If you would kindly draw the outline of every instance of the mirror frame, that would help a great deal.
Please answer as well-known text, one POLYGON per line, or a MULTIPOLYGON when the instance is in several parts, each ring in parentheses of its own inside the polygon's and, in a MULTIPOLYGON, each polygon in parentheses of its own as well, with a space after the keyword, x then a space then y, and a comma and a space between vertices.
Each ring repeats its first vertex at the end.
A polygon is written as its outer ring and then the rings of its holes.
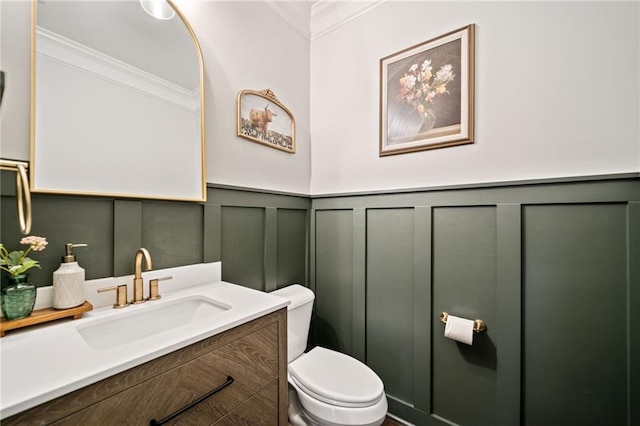
MULTIPOLYGON (((200 45, 193 29, 178 7, 170 0, 165 0, 175 11, 177 16, 181 19, 192 39, 198 60, 200 91, 200 148, 201 164, 200 197, 165 196, 160 194, 152 194, 136 192, 134 188, 128 188, 123 192, 89 192, 82 190, 64 189, 53 189, 42 187, 36 187, 37 164, 35 159, 36 137, 36 58, 37 0, 31 0, 31 57, 30 84, 31 88, 30 97, 30 190, 34 193, 57 194, 108 197, 182 201, 206 203, 207 197, 206 164, 205 110, 204 91, 204 62, 200 45)), ((145 162, 148 171, 153 169, 154 161, 145 162)))

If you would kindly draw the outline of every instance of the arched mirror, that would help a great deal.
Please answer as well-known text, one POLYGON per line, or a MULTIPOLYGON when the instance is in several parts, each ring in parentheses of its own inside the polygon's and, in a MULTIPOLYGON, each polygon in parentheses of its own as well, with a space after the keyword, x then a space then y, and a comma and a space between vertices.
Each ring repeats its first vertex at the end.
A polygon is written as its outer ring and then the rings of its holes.
POLYGON ((31 132, 31 185, 34 192, 56 193, 195 201, 206 201, 204 135, 203 68, 201 51, 191 27, 174 4, 161 0, 33 0, 31 132), (151 15, 155 4, 166 7, 167 14, 158 18, 151 15))

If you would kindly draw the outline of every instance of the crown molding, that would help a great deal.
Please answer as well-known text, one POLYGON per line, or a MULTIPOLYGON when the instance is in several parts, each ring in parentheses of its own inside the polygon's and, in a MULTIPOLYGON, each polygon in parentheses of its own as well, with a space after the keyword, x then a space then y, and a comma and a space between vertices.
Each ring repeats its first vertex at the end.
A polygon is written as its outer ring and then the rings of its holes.
POLYGON ((311 39, 310 28, 310 21, 312 1, 294 1, 264 0, 265 3, 271 8, 295 29, 303 35, 306 39, 311 39))
POLYGON ((35 57, 52 61, 61 65, 81 71, 93 76, 154 98, 191 112, 200 111, 199 89, 188 90, 152 74, 137 68, 41 27, 36 27, 36 33, 38 49, 35 57))
POLYGON ((365 1, 343 0, 318 0, 313 3, 311 7, 310 28, 311 40, 315 39, 334 30, 352 20, 368 12, 388 0, 371 0, 365 1))
POLYGON ((286 1, 278 0, 263 0, 270 7, 288 23, 306 38, 312 40, 317 38, 364 14, 388 0, 320 0, 310 1, 304 0, 300 1, 290 0, 286 1))

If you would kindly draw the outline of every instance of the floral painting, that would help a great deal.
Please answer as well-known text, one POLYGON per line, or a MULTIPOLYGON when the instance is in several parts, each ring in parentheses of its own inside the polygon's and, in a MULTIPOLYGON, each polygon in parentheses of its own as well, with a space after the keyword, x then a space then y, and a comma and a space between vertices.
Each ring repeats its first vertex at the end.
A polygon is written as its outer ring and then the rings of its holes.
POLYGON ((474 26, 471 25, 393 54, 380 60, 381 91, 380 96, 380 156, 390 155, 473 143, 474 91, 474 26))

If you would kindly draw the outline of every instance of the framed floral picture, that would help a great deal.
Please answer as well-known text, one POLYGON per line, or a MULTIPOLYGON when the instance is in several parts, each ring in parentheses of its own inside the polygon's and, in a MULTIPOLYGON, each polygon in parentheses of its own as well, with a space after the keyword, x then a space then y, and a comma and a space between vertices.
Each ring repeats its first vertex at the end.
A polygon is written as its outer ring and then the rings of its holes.
POLYGON ((260 91, 244 90, 239 93, 237 99, 237 135, 251 141, 290 153, 295 153, 296 146, 295 141, 295 120, 291 112, 281 103, 270 89, 260 91))
POLYGON ((380 156, 384 156, 474 143, 474 62, 475 28, 472 24, 390 55, 380 59, 380 156))

